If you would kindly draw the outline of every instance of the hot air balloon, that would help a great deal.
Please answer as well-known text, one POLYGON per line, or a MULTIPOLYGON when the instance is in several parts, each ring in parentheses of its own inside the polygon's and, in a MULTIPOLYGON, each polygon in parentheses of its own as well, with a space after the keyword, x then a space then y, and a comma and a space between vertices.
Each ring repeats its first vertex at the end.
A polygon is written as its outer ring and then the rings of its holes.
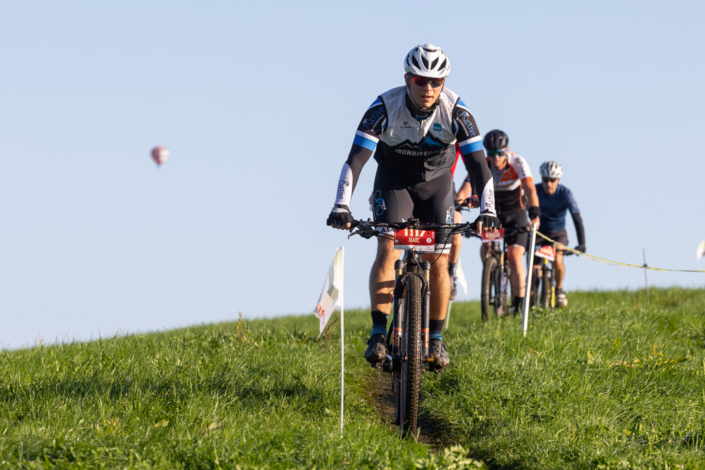
POLYGON ((160 165, 166 161, 169 155, 169 151, 166 147, 158 146, 151 150, 151 158, 155 161, 157 165, 160 165))

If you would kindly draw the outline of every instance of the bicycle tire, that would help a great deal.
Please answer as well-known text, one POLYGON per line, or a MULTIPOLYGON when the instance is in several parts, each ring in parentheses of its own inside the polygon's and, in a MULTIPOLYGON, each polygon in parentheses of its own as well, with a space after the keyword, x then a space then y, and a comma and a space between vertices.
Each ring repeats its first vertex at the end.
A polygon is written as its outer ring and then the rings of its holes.
POLYGON ((418 275, 410 275, 407 281, 406 298, 407 310, 405 330, 406 361, 402 363, 402 377, 401 384, 403 388, 402 396, 404 400, 403 407, 404 414, 401 421, 402 435, 416 435, 418 420, 418 412, 420 385, 423 363, 421 338, 422 282, 418 275))
POLYGON ((549 276, 549 272, 548 268, 544 265, 542 269, 541 294, 541 308, 548 310, 550 307, 550 294, 551 296, 550 287, 551 285, 549 276))
POLYGON ((489 256, 484 259, 481 286, 481 311, 482 321, 487 322, 489 319, 490 308, 494 307, 497 293, 496 270, 497 272, 498 261, 495 256, 489 256), (492 295, 493 291, 495 295, 492 295))
POLYGON ((507 265, 507 259, 505 256, 505 266, 499 266, 496 272, 496 292, 500 293, 495 295, 495 315, 498 317, 504 317, 508 315, 509 308, 508 297, 510 273, 510 269, 507 265), (504 269, 504 276, 502 277, 501 269, 504 269), (502 278, 504 282, 502 284, 502 278))
MULTIPOLYGON (((399 367, 394 367, 392 376, 392 388, 395 404, 395 425, 401 425, 403 414, 403 404, 404 402, 402 398, 403 389, 402 382, 402 375, 399 367)), ((402 332, 405 327, 403 324, 406 313, 406 304, 404 300, 406 296, 406 288, 399 306, 398 314, 400 315, 402 332)), ((406 340, 402 337, 399 347, 402 357, 404 353, 406 340)))

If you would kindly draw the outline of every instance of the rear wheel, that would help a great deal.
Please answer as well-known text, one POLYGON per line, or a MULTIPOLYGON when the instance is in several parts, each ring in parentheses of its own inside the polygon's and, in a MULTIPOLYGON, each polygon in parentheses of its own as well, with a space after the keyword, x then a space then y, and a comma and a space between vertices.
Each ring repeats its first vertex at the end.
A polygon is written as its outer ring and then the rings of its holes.
POLYGON ((422 296, 422 282, 418 275, 410 275, 407 280, 405 303, 407 307, 406 311, 403 355, 407 360, 402 362, 400 384, 402 389, 400 395, 402 403, 400 408, 403 412, 400 420, 403 434, 416 435, 417 429, 420 382, 423 364, 422 359, 421 328, 422 296))

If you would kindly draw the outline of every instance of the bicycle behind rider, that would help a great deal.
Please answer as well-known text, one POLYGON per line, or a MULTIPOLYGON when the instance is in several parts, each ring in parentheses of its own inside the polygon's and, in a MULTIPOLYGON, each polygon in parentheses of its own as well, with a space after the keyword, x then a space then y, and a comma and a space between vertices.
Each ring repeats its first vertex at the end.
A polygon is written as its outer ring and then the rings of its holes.
MULTIPOLYGON (((482 230, 490 230, 496 225, 492 178, 484 160, 481 137, 474 118, 465 104, 453 91, 443 88, 450 69, 450 61, 441 48, 427 44, 415 47, 407 55, 404 62, 404 86, 394 88, 378 96, 365 113, 358 127, 349 156, 341 171, 336 199, 327 223, 337 229, 349 229, 354 220, 349 209, 349 203, 363 167, 373 153, 378 166, 374 184, 374 220, 380 222, 402 222, 414 215, 423 223, 452 223, 454 212, 450 170, 455 158, 455 142, 459 142, 468 172, 473 175, 475 186, 481 189, 481 213, 477 220, 482 230)), ((386 359, 386 344, 387 324, 392 305, 394 280, 394 263, 400 255, 390 237, 378 237, 378 250, 370 275, 371 312, 373 327, 364 356, 372 366, 380 367, 386 359)), ((431 262, 430 352, 434 366, 442 369, 449 364, 447 349, 442 340, 442 331, 449 299, 448 252, 451 246, 446 230, 437 232, 435 252, 425 254, 424 259, 431 262)))
MULTIPOLYGON (((500 130, 492 130, 484 136, 484 146, 487 151, 487 158, 494 182, 497 214, 505 231, 505 239, 507 246, 507 257, 511 270, 510 277, 513 300, 512 307, 516 313, 522 306, 525 295, 525 271, 523 260, 528 240, 528 232, 511 233, 513 229, 528 227, 529 223, 522 198, 522 188, 528 202, 528 212, 531 223, 535 223, 538 230, 541 212, 539 208, 539 202, 529 166, 523 157, 509 151, 508 144, 509 140, 507 134, 500 130)), ((483 244, 481 254, 484 261, 487 247, 483 244)))
MULTIPOLYGON (((567 236, 565 219, 566 211, 570 210, 578 239, 578 244, 574 249, 584 253, 586 249, 585 242, 585 235, 583 223, 577 203, 570 189, 560 184, 559 181, 563 174, 563 167, 556 161, 545 161, 540 168, 540 173, 542 177, 542 183, 535 186, 541 210, 541 221, 542 233, 561 244, 567 246, 569 242, 567 236)), ((563 257, 563 250, 558 249, 556 253, 555 261, 552 263, 555 275, 557 306, 562 307, 567 307, 567 298, 563 288, 563 282, 565 274, 565 269, 563 257)), ((551 243, 538 236, 536 242, 537 246, 542 246, 551 243)))

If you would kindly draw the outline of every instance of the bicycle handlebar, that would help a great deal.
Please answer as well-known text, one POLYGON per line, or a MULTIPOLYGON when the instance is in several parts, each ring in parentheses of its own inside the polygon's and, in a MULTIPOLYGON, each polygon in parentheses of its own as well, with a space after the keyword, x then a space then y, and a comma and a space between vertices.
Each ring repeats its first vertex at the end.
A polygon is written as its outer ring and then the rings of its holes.
POLYGON ((459 233, 471 234, 469 236, 481 237, 474 232, 477 227, 474 223, 446 224, 436 224, 420 223, 419 219, 412 218, 405 222, 394 223, 390 222, 377 222, 369 220, 354 220, 351 224, 351 228, 358 230, 351 233, 351 236, 358 234, 366 238, 373 236, 379 236, 383 234, 373 229, 378 228, 391 228, 397 230, 412 228, 419 230, 433 230, 450 229, 450 236, 459 233))

